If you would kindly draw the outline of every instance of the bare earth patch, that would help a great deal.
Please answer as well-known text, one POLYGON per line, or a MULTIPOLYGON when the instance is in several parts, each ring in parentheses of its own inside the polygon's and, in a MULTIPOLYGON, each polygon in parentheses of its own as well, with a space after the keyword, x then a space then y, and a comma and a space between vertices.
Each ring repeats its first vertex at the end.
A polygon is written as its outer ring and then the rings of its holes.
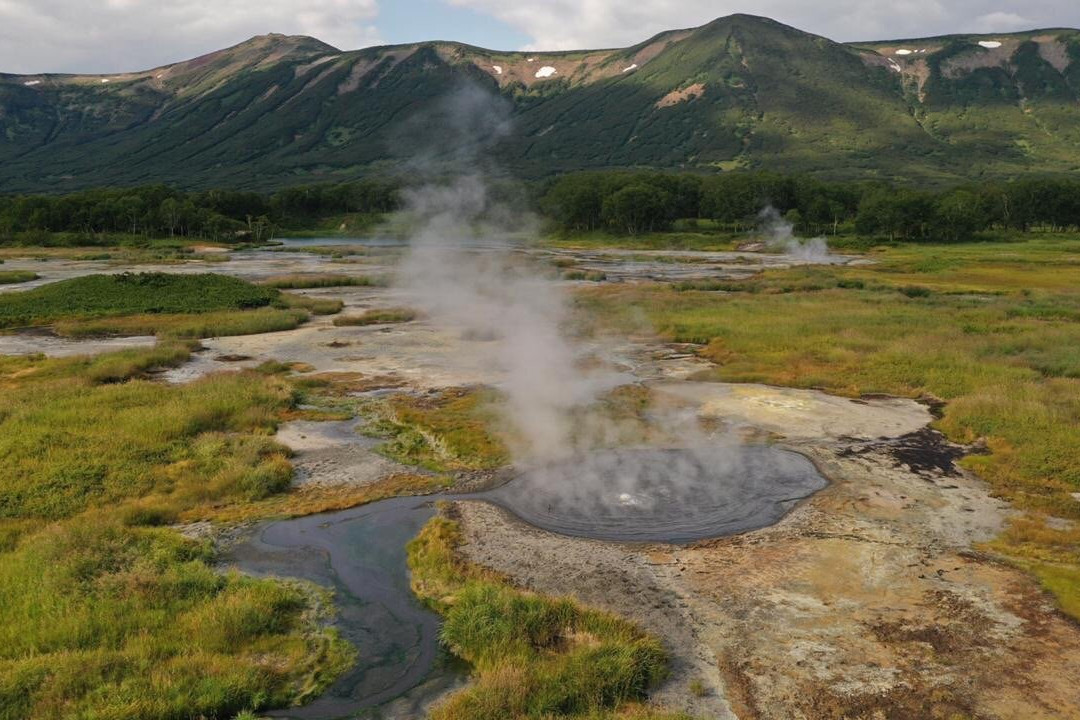
POLYGON ((669 93, 656 103, 656 108, 664 108, 673 106, 699 97, 705 93, 705 85, 702 83, 695 83, 683 89, 673 91, 669 93))
POLYGON ((385 477, 403 470, 401 466, 375 453, 372 449, 381 441, 359 435, 355 430, 358 420, 341 421, 295 421, 282 425, 274 439, 291 448, 296 455, 291 460, 295 469, 293 484, 298 487, 317 485, 330 487, 339 486, 361 487, 374 484, 385 477))
POLYGON ((982 482, 951 465, 951 450, 930 432, 908 434, 914 417, 904 408, 876 408, 799 390, 793 395, 809 405, 798 412, 768 400, 789 395, 771 388, 740 387, 737 394, 718 384, 714 393, 697 393, 700 411, 735 411, 766 430, 780 412, 790 431, 789 444, 812 459, 833 483, 773 527, 689 546, 630 546, 559 537, 526 526, 496 508, 478 503, 461 503, 466 559, 505 573, 527 587, 547 593, 565 593, 629 617, 663 638, 674 657, 672 678, 655 699, 670 707, 714 717, 767 718, 1066 718, 1079 716, 1080 629, 1060 615, 1031 578, 978 552, 976 547, 999 534, 1009 514, 1006 504, 990 496, 982 482), (891 434, 888 439, 848 440, 845 423, 865 436, 891 434), (892 434, 872 424, 888 418, 897 411, 892 434))

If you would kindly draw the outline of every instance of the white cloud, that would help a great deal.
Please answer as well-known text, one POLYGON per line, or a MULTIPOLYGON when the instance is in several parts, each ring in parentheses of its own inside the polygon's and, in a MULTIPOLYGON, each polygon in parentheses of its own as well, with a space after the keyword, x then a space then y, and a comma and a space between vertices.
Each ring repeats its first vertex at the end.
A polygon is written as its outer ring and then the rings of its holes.
POLYGON ((171 0, 162 3, 157 0, 0 0, 0 72, 32 73, 78 69, 89 74, 140 70, 190 57, 231 45, 255 35, 272 32, 310 35, 345 50, 380 42, 375 23, 378 13, 377 0, 171 0))
POLYGON ((1036 26, 1031 20, 1015 13, 998 11, 986 14, 977 18, 973 27, 979 32, 989 33, 1015 31, 1036 26))
MULTIPOLYGON (((104 73, 146 69, 225 47, 257 34, 272 32, 311 35, 345 50, 378 43, 378 0, 0 0, 0 72, 28 73, 58 71, 104 73)), ((964 32, 993 33, 1035 27, 1080 26, 1080 2, 1070 0, 940 0, 819 0, 813 3, 796 0, 440 0, 447 5, 485 13, 531 39, 524 48, 537 50, 629 46, 663 30, 696 26, 736 11, 767 16, 795 27, 840 41, 909 38, 964 32)), ((443 35, 445 15, 422 11, 418 0, 383 0, 405 10, 416 4, 410 36, 443 35)), ((503 48, 505 39, 494 35, 486 45, 503 48)))
POLYGON ((1080 24, 1080 4, 1073 0, 1030 0, 1024 3, 1024 17, 1010 11, 1006 0, 893 0, 887 3, 862 0, 822 0, 812 3, 801 0, 591 0, 531 0, 527 2, 508 2, 504 0, 443 0, 449 4, 489 14, 532 38, 526 49, 547 49, 558 50, 632 45, 662 30, 700 25, 718 17, 740 12, 771 17, 781 22, 841 41, 920 37, 952 33, 985 32, 1080 24))

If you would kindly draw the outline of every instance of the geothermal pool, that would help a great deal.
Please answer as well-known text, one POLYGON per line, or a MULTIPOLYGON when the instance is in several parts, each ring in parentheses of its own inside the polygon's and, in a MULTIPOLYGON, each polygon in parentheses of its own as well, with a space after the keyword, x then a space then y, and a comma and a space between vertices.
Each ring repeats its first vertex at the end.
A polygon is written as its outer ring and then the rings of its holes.
POLYGON ((478 497, 505 508, 529 524, 560 534, 611 541, 681 543, 744 532, 775 524, 800 501, 826 486, 827 482, 808 459, 794 452, 768 446, 734 445, 689 449, 629 449, 600 452, 527 471, 502 487, 478 497))
POLYGON ((682 543, 743 532, 774 524, 800 502, 828 484, 808 459, 794 452, 770 446, 724 445, 690 449, 624 449, 598 452, 525 471, 501 487, 483 493, 390 499, 351 509, 265 524, 248 540, 232 548, 226 560, 248 573, 303 578, 334 590, 339 632, 358 648, 358 663, 315 701, 301 708, 271 712, 269 716, 318 720, 353 717, 412 719, 422 717, 425 705, 464 681, 463 672, 438 648, 439 617, 421 606, 410 590, 405 545, 434 514, 434 500, 486 501, 504 508, 529 524, 557 533, 609 541, 682 543))

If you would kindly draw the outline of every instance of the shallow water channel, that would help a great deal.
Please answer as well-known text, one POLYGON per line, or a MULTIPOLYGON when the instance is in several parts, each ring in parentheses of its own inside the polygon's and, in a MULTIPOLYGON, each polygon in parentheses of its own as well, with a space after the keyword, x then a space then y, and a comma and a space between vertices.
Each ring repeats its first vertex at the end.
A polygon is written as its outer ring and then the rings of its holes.
POLYGON ((463 668, 439 649, 439 616, 422 607, 410 590, 405 545, 435 513, 435 500, 479 500, 503 507, 527 523, 562 534, 626 542, 684 542, 742 532, 776 523, 799 502, 828 484, 809 460, 794 452, 766 446, 726 446, 702 449, 606 451, 525 472, 499 488, 477 494, 394 498, 347 510, 269 523, 230 551, 226 561, 247 573, 305 579, 335 590, 336 627, 358 650, 358 663, 320 697, 304 707, 269 713, 275 717, 321 720, 352 717, 398 719, 422 717, 425 707, 448 690, 465 682, 463 668))
POLYGON ((449 658, 441 656, 438 640, 439 616, 423 607, 410 590, 405 545, 436 512, 430 498, 405 497, 385 500, 356 508, 270 523, 261 527, 254 536, 230 550, 225 561, 252 575, 300 578, 334 590, 336 610, 335 626, 357 649, 357 663, 315 701, 303 707, 267 713, 271 716, 312 720, 359 717, 388 718, 421 717, 424 704, 461 681, 463 674, 449 658))

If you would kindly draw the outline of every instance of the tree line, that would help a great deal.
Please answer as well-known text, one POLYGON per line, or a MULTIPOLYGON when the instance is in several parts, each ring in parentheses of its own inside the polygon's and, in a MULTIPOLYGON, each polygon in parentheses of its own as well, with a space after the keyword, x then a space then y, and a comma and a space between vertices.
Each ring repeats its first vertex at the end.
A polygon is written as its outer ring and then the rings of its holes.
POLYGON ((399 187, 389 182, 366 180, 351 183, 294 187, 268 195, 251 192, 220 190, 185 192, 158 185, 145 187, 98 189, 60 196, 26 195, 0 196, 0 241, 49 242, 58 234, 66 234, 78 242, 89 243, 115 235, 194 238, 222 241, 264 241, 270 239, 278 228, 298 227, 317 219, 348 213, 376 214, 394 211, 399 205, 399 187))
MULTIPOLYGON (((598 231, 633 234, 670 230, 677 221, 709 220, 735 232, 755 227, 762 208, 773 206, 803 235, 849 235, 903 241, 963 241, 985 230, 1080 229, 1080 178, 1037 178, 977 183, 941 190, 924 190, 866 181, 837 182, 765 172, 706 174, 613 171, 566 174, 533 188, 532 201, 556 229, 569 232, 598 231)), ((382 214, 400 209, 401 186, 391 181, 365 180, 346 183, 293 187, 270 194, 225 190, 186 192, 160 186, 92 190, 64 196, 0 196, 0 241, 29 244, 109 242, 112 235, 195 238, 222 241, 267 241, 281 228, 300 229, 326 218, 347 214, 382 214)))
POLYGON ((934 191, 892 186, 881 182, 836 182, 764 172, 734 172, 714 175, 619 172, 583 172, 558 177, 547 184, 540 198, 541 209, 563 231, 606 231, 635 234, 669 230, 677 220, 711 220, 736 230, 754 227, 763 208, 773 206, 803 235, 856 234, 867 237, 911 241, 962 241, 990 228, 1026 231, 1033 229, 1063 230, 1080 228, 1080 180, 1065 178, 1030 178, 1007 182, 987 182, 934 191))

